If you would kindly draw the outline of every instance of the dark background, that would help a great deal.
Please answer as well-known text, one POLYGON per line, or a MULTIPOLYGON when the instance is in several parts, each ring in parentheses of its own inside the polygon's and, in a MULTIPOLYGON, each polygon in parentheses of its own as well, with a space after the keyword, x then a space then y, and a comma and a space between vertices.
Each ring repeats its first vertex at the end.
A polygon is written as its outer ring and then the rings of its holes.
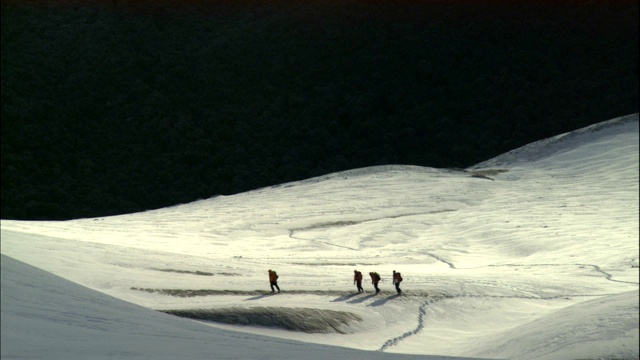
POLYGON ((1 215, 3 219, 64 219, 113 215, 163 207, 218 195, 235 193, 349 169, 382 164, 406 164, 436 167, 467 167, 531 142, 638 111, 638 5, 636 1, 504 1, 412 1, 300 0, 278 1, 68 1, 2 1, 2 162, 1 215))

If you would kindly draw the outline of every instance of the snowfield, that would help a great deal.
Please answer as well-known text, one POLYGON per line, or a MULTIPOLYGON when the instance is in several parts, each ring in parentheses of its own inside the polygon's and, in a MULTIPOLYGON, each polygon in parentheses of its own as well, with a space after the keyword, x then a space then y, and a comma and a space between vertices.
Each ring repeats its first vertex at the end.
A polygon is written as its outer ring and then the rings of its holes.
POLYGON ((120 216, 64 221, 2 221, 1 359, 452 359, 639 359, 639 187, 638 113, 539 141, 466 169, 439 169, 398 165, 356 169, 230 196, 221 196, 168 208, 120 216), (282 294, 269 294, 268 269, 277 270, 282 294), (382 274, 381 294, 375 295, 367 274, 373 270, 382 274), (390 280, 393 269, 403 274, 402 295, 397 295, 390 280), (365 293, 357 293, 352 280, 355 268, 363 272, 365 293))

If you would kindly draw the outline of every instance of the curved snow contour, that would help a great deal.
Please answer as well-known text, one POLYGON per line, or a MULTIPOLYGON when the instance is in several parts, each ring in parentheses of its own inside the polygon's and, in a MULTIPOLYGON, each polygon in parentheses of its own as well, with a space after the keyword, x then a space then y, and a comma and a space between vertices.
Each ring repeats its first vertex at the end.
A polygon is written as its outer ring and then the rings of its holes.
POLYGON ((361 317, 352 313, 339 311, 307 308, 256 307, 251 308, 230 308, 206 309, 160 310, 165 313, 187 318, 225 323, 229 324, 274 327, 292 331, 299 331, 309 333, 337 333, 344 334, 349 333, 349 324, 362 321, 361 317))
POLYGON ((507 330, 491 339, 487 339, 466 354, 470 356, 507 359, 533 359, 544 360, 567 359, 638 359, 640 352, 638 332, 639 324, 638 303, 638 289, 588 301, 564 308, 530 322, 507 330), (570 328, 565 324, 571 324, 570 328))

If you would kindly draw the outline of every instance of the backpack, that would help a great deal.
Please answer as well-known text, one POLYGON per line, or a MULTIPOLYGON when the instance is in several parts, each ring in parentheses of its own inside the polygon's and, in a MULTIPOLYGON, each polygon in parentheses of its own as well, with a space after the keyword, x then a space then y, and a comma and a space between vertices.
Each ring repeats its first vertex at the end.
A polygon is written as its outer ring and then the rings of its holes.
POLYGON ((376 272, 375 271, 373 275, 375 280, 380 281, 381 279, 380 275, 376 272))
POLYGON ((274 270, 273 274, 274 273, 276 281, 279 277, 279 275, 277 275, 277 274, 274 270))
POLYGON ((397 277, 397 281, 398 283, 403 281, 403 279, 400 273, 398 272, 396 273, 397 277))

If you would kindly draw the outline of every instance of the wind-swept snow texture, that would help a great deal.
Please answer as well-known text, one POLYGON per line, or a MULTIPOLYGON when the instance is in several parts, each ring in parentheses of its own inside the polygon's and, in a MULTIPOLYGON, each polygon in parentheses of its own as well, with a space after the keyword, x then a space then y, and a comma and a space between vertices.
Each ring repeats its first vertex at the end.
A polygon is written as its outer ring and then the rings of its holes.
POLYGON ((50 222, 2 221, 2 358, 92 359, 115 358, 142 359, 289 359, 429 358, 435 357, 533 359, 637 359, 639 355, 639 244, 639 187, 638 114, 631 115, 539 141, 466 169, 439 169, 399 165, 356 169, 230 196, 223 196, 158 210, 111 217, 50 222), (282 294, 269 295, 268 269, 277 270, 282 294), (381 293, 375 296, 367 274, 373 270, 382 274, 381 293), (397 295, 390 280, 393 269, 403 273, 402 295, 397 295), (352 280, 355 268, 363 272, 365 293, 358 293, 352 280))

